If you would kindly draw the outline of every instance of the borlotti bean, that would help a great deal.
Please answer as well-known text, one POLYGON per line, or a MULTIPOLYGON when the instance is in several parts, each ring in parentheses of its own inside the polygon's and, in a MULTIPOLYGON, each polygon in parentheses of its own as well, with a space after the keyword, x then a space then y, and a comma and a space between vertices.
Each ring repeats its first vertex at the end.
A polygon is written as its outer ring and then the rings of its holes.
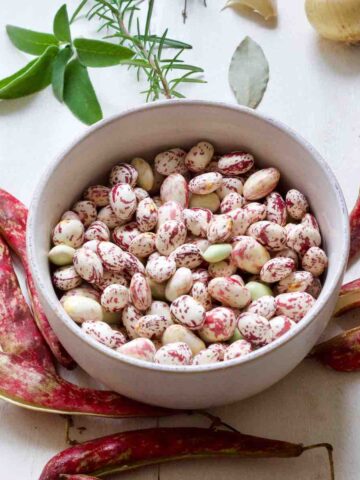
POLYGON ((312 307, 321 292, 323 275, 328 265, 328 257, 323 249, 320 229, 306 196, 295 188, 285 191, 279 187, 280 173, 276 167, 259 168, 251 152, 235 151, 218 156, 209 141, 201 141, 187 151, 178 146, 159 153, 150 161, 136 156, 114 166, 104 185, 94 183, 87 187, 70 209, 64 212, 52 231, 52 244, 48 255, 52 268, 52 279, 64 309, 86 334, 105 346, 130 357, 160 364, 189 368, 241 358, 281 337, 295 327, 312 307))

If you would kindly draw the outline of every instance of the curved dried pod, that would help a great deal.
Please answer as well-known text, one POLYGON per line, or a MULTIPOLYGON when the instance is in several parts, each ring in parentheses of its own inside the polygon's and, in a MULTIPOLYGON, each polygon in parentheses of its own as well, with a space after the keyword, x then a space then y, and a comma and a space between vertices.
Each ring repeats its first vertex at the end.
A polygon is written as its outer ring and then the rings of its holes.
POLYGON ((307 17, 310 23, 319 34, 325 38, 332 40, 350 43, 355 43, 360 41, 360 3, 356 0, 306 0, 305 5, 305 9, 307 17))
POLYGON ((260 15, 266 20, 277 16, 277 5, 276 0, 228 0, 224 8, 230 7, 235 9, 239 11, 244 7, 253 11, 260 15))

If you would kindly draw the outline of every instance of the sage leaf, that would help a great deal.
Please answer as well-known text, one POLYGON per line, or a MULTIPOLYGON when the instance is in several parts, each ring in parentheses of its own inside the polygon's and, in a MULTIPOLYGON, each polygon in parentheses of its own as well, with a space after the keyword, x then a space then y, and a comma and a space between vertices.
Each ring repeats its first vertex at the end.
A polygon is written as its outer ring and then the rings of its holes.
POLYGON ((11 25, 7 25, 6 30, 9 37, 12 42, 18 49, 30 54, 37 55, 42 55, 50 45, 58 45, 58 41, 54 35, 46 33, 38 32, 18 27, 11 25))
POLYGON ((229 69, 229 83, 234 93, 238 103, 252 108, 256 108, 262 99, 268 83, 269 77, 269 65, 261 47, 257 43, 247 36, 239 45, 236 49, 232 57, 229 69))
POLYGON ((70 46, 66 46, 66 47, 59 51, 54 61, 52 73, 52 84, 53 92, 56 98, 61 102, 63 101, 64 80, 65 74, 65 68, 73 53, 70 46))
POLYGON ((134 56, 135 52, 130 49, 123 46, 102 41, 83 38, 78 38, 73 41, 80 61, 83 65, 90 67, 106 67, 119 64, 123 61, 131 58, 134 56))
POLYGON ((65 70, 64 89, 63 95, 64 101, 67 106, 74 115, 85 124, 90 125, 102 119, 102 111, 92 84, 88 74, 87 68, 80 63, 78 59, 73 59, 68 64, 65 70))
POLYGON ((51 82, 51 75, 54 59, 58 51, 58 47, 54 46, 49 46, 41 56, 31 61, 24 67, 12 75, 1 80, 0 81, 0 99, 13 99, 22 97, 39 91, 47 87, 51 82))
POLYGON ((69 21, 66 4, 63 4, 60 8, 55 15, 53 23, 53 31, 56 38, 61 42, 71 42, 71 37, 69 21))
POLYGON ((228 0, 224 7, 225 8, 229 7, 239 11, 244 7, 254 11, 262 16, 266 20, 273 17, 277 17, 277 7, 276 0, 228 0))

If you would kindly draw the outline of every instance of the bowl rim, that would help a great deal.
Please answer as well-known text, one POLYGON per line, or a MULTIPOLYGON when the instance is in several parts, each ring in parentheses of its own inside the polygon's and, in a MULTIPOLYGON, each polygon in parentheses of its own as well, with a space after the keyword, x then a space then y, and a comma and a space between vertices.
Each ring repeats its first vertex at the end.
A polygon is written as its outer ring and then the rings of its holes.
POLYGON ((316 318, 324 307, 336 288, 347 263, 350 241, 348 213, 343 193, 337 180, 329 165, 309 142, 287 125, 280 121, 247 107, 227 103, 204 100, 176 99, 172 100, 165 100, 126 109, 103 120, 92 126, 70 143, 70 145, 59 153, 46 169, 35 188, 29 211, 27 230, 27 250, 30 267, 40 294, 59 320, 74 334, 93 349, 106 356, 138 368, 160 372, 169 372, 181 374, 197 374, 236 367, 240 365, 250 363, 268 355, 281 346, 289 342, 307 328, 316 318), (161 365, 130 357, 115 351, 96 341, 86 334, 82 330, 66 313, 61 307, 60 302, 51 298, 43 282, 36 260, 35 246, 36 242, 36 236, 33 232, 35 228, 35 219, 38 205, 41 201, 42 193, 48 181, 64 158, 75 148, 95 132, 104 128, 122 118, 134 115, 144 111, 168 108, 175 108, 179 106, 193 106, 213 107, 237 112, 254 117, 269 124, 276 129, 286 134, 310 153, 314 160, 321 168, 335 192, 336 197, 339 203, 341 212, 343 248, 337 260, 337 269, 331 279, 327 279, 326 291, 322 291, 313 308, 295 327, 276 340, 258 350, 253 351, 244 357, 206 365, 161 365))

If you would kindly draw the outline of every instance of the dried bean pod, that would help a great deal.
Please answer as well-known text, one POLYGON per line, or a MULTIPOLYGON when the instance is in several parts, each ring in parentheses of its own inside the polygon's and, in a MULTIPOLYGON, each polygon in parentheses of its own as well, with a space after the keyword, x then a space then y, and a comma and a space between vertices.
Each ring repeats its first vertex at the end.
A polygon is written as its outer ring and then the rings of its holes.
POLYGON ((192 357, 192 353, 190 349, 186 343, 181 342, 177 342, 162 346, 156 353, 154 359, 155 363, 159 364, 168 365, 190 365, 192 357))
POLYGON ((131 165, 135 168, 138 174, 137 181, 137 185, 142 188, 146 191, 150 191, 154 185, 154 175, 150 164, 143 159, 138 157, 136 157, 131 161, 131 165))
POLYGON ((293 292, 291 293, 287 293, 281 294, 276 297, 276 301, 277 305, 276 315, 284 315, 297 322, 301 320, 304 317, 314 304, 315 302, 314 298, 306 292, 293 292))
POLYGON ((168 255, 185 242, 187 232, 184 223, 173 220, 171 220, 162 224, 159 228, 156 235, 155 242, 156 247, 159 253, 163 255, 168 255))
POLYGON ((148 276, 156 282, 160 283, 164 282, 170 278, 174 274, 176 270, 176 263, 172 258, 163 256, 159 256, 151 260, 150 257, 146 266, 146 272, 148 276))
POLYGON ((277 287, 277 291, 280 293, 295 292, 302 292, 306 291, 311 284, 313 280, 313 276, 310 272, 304 271, 295 271, 290 274, 286 277, 280 281, 277 287))
POLYGON ((154 201, 149 197, 140 201, 137 207, 136 212, 136 219, 137 225, 139 232, 137 233, 143 232, 147 232, 153 230, 157 224, 158 220, 158 210, 156 206, 154 201))
POLYGON ((117 348, 116 347, 116 351, 126 356, 141 360, 148 362, 153 362, 155 356, 156 350, 154 345, 149 338, 135 338, 129 342, 117 348))
POLYGON ((265 295, 254 301, 248 306, 246 311, 249 313, 253 313, 261 316, 269 320, 274 316, 277 308, 275 298, 269 295, 265 295))
POLYGON ((299 191, 295 189, 292 189, 287 192, 286 197, 286 203, 287 211, 290 216, 296 220, 301 220, 307 212, 309 208, 308 202, 305 196, 299 191))
POLYGON ((103 268, 101 260, 99 256, 91 250, 86 248, 79 248, 75 253, 73 259, 73 263, 76 271, 80 277, 89 283, 98 283, 101 279, 103 275, 103 268))
POLYGON ((83 244, 84 240, 84 227, 80 220, 72 219, 66 219, 60 221, 55 227, 53 231, 52 238, 54 245, 64 244, 74 248, 79 248, 83 244))
POLYGON ((84 239, 87 241, 95 240, 104 241, 109 241, 110 237, 110 232, 108 227, 105 223, 100 221, 101 220, 96 220, 90 224, 85 233, 84 239))
POLYGON ((66 291, 80 286, 82 282, 82 278, 78 274, 73 266, 65 266, 59 268, 54 271, 52 278, 54 284, 56 288, 66 291))
POLYGON ((240 332, 243 337, 249 342, 253 345, 262 346, 268 343, 272 340, 272 334, 270 324, 266 318, 259 315, 252 313, 248 313, 246 312, 241 314, 238 318, 237 325, 240 332))
POLYGON ((170 309, 171 313, 175 318, 177 322, 187 327, 192 330, 196 330, 202 327, 205 320, 205 310, 203 306, 199 303, 194 300, 191 296, 187 295, 183 295, 172 302, 170 309))
POLYGON ((72 210, 79 215, 80 220, 81 220, 85 227, 88 227, 91 223, 95 221, 97 217, 97 213, 96 206, 92 201, 84 200, 82 200, 77 202, 73 205, 72 210))
POLYGON ((216 172, 209 172, 201 175, 195 176, 189 183, 189 189, 192 194, 203 195, 209 194, 214 192, 221 186, 222 182, 222 178, 223 178, 221 174, 216 172))
POLYGON ((146 311, 150 307, 152 302, 152 298, 150 286, 145 276, 140 273, 135 273, 132 277, 129 289, 131 301, 138 310, 142 311, 146 311))
POLYGON ((269 260, 265 263, 261 269, 260 274, 260 278, 263 282, 268 283, 274 283, 282 280, 289 275, 295 268, 295 262, 291 258, 281 257, 276 257, 269 260))
POLYGON ((113 284, 106 287, 102 293, 101 298, 101 304, 106 311, 115 313, 121 311, 129 302, 129 292, 128 288, 122 285, 118 284, 113 284))
POLYGON ((267 196, 265 201, 266 209, 266 217, 268 221, 274 222, 282 226, 286 226, 287 214, 286 203, 282 197, 278 192, 273 192, 267 196))
POLYGON ((206 342, 220 342, 225 341, 231 338, 235 330, 236 324, 236 318, 234 313, 231 309, 223 307, 217 307, 205 313, 205 320, 203 325, 199 332, 200 337, 206 342))
POLYGON ((276 187, 280 179, 280 172, 275 168, 271 167, 271 168, 262 169, 252 174, 246 181, 243 188, 243 195, 247 201, 251 201, 261 199, 265 197, 271 193, 276 187))
POLYGON ((109 198, 110 198, 110 204, 116 216, 121 220, 129 220, 135 212, 137 207, 137 200, 133 190, 131 186, 126 183, 117 183, 111 190, 109 198))
POLYGON ((83 198, 86 200, 88 200, 94 203, 96 207, 104 207, 108 205, 109 203, 109 198, 110 188, 106 186, 100 185, 92 185, 94 186, 90 186, 84 191, 83 198))
POLYGON ((185 160, 186 152, 179 148, 174 148, 167 151, 162 152, 157 155, 154 160, 154 164, 156 171, 162 175, 167 176, 176 173, 183 174, 187 172, 187 168, 185 164, 185 160))
POLYGON ((328 263, 328 259, 326 253, 320 248, 315 246, 308 249, 304 255, 302 259, 302 265, 303 269, 317 277, 323 274, 323 273, 327 267, 328 263))
POLYGON ((241 180, 241 179, 234 177, 223 177, 221 186, 219 188, 216 193, 217 193, 221 201, 222 200, 230 193, 233 192, 237 193, 241 195, 243 191, 243 184, 241 180))
POLYGON ((253 349, 251 343, 244 339, 240 339, 232 343, 227 349, 224 356, 224 361, 231 360, 237 358, 241 358, 247 355, 253 351, 253 349))
POLYGON ((214 147, 210 143, 205 141, 202 141, 190 149, 186 156, 185 160, 185 164, 187 168, 191 171, 196 173, 204 171, 210 162, 214 154, 214 147))
POLYGON ((160 196, 163 203, 170 201, 176 201, 184 208, 188 207, 189 199, 189 192, 187 183, 184 177, 180 174, 175 173, 170 175, 166 177, 161 186, 160 191, 160 196))
POLYGON ((137 170, 131 165, 126 163, 122 163, 114 166, 111 171, 109 179, 110 186, 114 186, 118 184, 127 184, 133 187, 135 187, 138 176, 137 170))
POLYGON ((114 243, 124 250, 128 250, 132 241, 141 233, 136 222, 130 222, 125 225, 116 227, 113 232, 112 237, 114 243))
POLYGON ((254 158, 251 154, 239 151, 235 151, 224 155, 219 159, 218 163, 218 167, 220 172, 225 175, 240 175, 247 172, 253 167, 254 163, 254 158))

